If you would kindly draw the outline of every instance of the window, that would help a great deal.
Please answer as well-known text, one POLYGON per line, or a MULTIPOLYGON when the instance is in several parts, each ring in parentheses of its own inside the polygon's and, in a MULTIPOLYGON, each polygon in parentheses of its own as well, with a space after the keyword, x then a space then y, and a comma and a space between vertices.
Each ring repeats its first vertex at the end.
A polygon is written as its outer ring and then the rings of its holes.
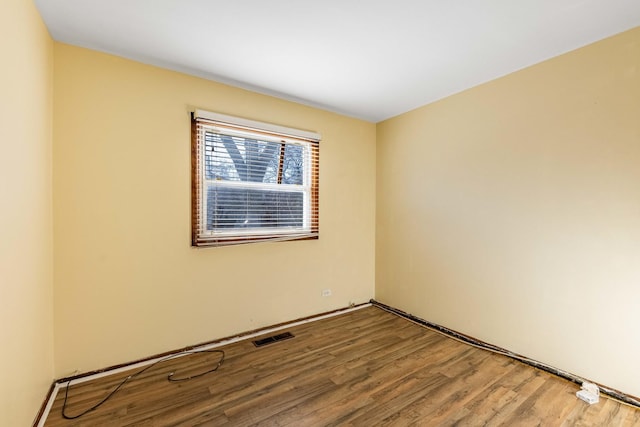
POLYGON ((218 246, 263 241, 313 239, 318 238, 319 134, 231 117, 199 110, 193 113, 192 126, 192 246, 218 246))

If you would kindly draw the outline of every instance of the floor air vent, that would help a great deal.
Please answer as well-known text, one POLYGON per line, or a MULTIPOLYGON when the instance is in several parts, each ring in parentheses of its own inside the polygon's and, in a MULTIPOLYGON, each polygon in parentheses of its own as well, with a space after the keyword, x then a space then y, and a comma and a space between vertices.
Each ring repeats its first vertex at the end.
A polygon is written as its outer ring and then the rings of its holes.
POLYGON ((293 334, 289 332, 285 332, 280 334, 260 339, 256 340, 253 341, 253 344, 257 347, 261 347, 270 344, 289 339, 294 337, 294 335, 293 334))

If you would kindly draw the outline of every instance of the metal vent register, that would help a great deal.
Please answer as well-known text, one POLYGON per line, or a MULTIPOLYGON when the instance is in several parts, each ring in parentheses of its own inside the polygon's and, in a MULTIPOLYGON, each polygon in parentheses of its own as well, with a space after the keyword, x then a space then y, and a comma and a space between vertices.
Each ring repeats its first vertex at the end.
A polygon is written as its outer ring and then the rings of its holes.
POLYGON ((280 334, 260 339, 252 341, 255 346, 257 347, 261 347, 270 344, 285 340, 292 338, 295 338, 293 334, 289 332, 285 332, 280 334))

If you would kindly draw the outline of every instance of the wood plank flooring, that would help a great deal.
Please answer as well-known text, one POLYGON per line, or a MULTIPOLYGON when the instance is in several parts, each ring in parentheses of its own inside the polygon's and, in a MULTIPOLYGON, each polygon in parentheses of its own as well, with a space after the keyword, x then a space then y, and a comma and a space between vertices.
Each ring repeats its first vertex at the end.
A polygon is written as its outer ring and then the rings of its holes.
MULTIPOLYGON (((640 426, 640 410, 606 398, 591 407, 575 397, 577 385, 508 358, 465 345, 375 307, 369 307, 346 314, 290 328, 295 338, 257 348, 248 340, 225 346, 226 360, 217 372, 185 382, 171 383, 166 380, 167 374, 175 371, 177 376, 186 376, 215 367, 218 355, 185 356, 157 366, 132 380, 100 408, 76 420, 64 420, 61 415, 64 389, 58 394, 45 425, 49 427, 90 426, 329 426, 341 425, 362 426, 480 426, 640 426)), ((99 401, 129 373, 122 373, 70 387, 67 413, 74 415, 99 401)))

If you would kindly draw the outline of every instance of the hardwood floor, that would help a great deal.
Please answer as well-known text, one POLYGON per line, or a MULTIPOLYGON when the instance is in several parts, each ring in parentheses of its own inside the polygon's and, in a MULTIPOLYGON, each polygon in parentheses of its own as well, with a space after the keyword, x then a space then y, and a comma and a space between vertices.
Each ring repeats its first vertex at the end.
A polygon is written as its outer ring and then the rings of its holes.
MULTIPOLYGON (((450 426, 504 425, 511 426, 640 426, 640 410, 603 397, 598 404, 590 406, 576 398, 577 385, 511 359, 465 345, 375 307, 369 308, 287 329, 295 338, 257 348, 248 340, 221 347, 226 353, 225 361, 218 371, 186 382, 171 383, 166 380, 167 374, 175 371, 177 376, 187 376, 214 367, 219 357, 211 354, 186 356, 159 365, 130 381, 103 406, 76 420, 64 420, 60 414, 65 390, 58 393, 45 427, 110 425, 115 426, 322 426, 335 425, 376 426, 383 425, 450 426)), ((70 387, 67 412, 73 415, 99 401, 129 373, 121 373, 70 387)))

